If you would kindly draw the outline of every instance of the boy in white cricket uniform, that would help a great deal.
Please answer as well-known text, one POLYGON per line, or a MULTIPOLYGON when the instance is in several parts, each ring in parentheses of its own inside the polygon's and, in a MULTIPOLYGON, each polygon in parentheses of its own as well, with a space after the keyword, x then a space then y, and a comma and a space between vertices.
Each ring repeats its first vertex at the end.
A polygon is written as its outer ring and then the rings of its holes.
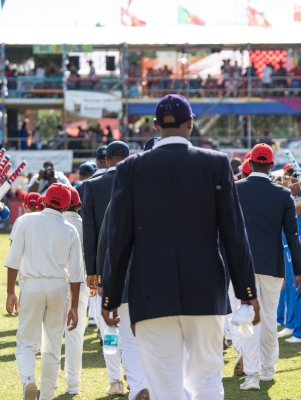
POLYGON ((40 400, 53 400, 54 391, 60 363, 62 341, 68 306, 68 280, 70 285, 71 301, 71 307, 68 313, 67 325, 71 331, 76 328, 78 321, 77 313, 80 283, 84 281, 84 272, 82 255, 79 236, 75 228, 63 218, 62 213, 70 206, 71 198, 70 190, 67 186, 55 183, 47 191, 45 197, 46 208, 40 213, 25 214, 19 220, 5 265, 8 269, 7 298, 6 308, 10 315, 15 316, 15 312, 19 310, 19 323, 16 339, 17 347, 16 356, 21 382, 23 386, 23 400, 36 400, 37 390, 35 375, 35 356, 41 347, 41 377, 40 400), (15 283, 22 259, 23 258, 22 278, 24 281, 19 305, 15 290, 15 283), (43 330, 43 342, 41 346, 42 332, 43 330))
MULTIPOLYGON (((86 313, 89 295, 89 289, 86 284, 86 282, 82 282, 80 288, 78 310, 78 325, 76 330, 69 331, 67 326, 65 326, 65 378, 67 385, 66 391, 70 394, 78 394, 80 391, 80 382, 82 367, 82 357, 86 319, 86 313)), ((81 250, 83 251, 82 219, 78 213, 81 207, 80 197, 77 190, 74 188, 70 188, 71 192, 71 205, 66 212, 62 213, 64 218, 77 229, 81 243, 81 250)))

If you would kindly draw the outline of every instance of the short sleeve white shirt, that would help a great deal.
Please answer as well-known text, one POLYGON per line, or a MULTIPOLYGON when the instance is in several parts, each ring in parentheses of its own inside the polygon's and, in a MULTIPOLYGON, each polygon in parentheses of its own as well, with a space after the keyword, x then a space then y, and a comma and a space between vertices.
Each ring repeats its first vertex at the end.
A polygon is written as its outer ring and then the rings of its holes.
POLYGON ((84 274, 83 259, 79 234, 74 226, 70 224, 65 220, 60 212, 47 208, 41 212, 26 214, 19 218, 13 237, 12 243, 9 253, 5 262, 5 266, 13 269, 20 270, 20 266, 23 258, 22 269, 20 272, 21 279, 32 278, 62 278, 67 280, 71 283, 84 282, 84 274))

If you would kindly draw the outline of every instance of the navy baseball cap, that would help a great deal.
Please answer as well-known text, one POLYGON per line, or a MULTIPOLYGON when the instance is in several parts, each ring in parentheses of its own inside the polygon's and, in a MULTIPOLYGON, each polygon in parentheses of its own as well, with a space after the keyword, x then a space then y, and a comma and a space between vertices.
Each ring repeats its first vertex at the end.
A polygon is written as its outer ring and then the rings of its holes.
POLYGON ((121 141, 114 141, 108 145, 107 148, 106 156, 108 157, 115 156, 124 157, 128 157, 130 153, 130 152, 129 148, 127 144, 121 141))
POLYGON ((163 128, 179 128, 181 124, 182 124, 189 120, 191 116, 196 116, 192 112, 190 104, 184 96, 174 94, 170 94, 161 98, 158 102, 156 108, 156 120, 159 126, 163 128), (167 116, 172 116, 175 122, 164 122, 164 118, 167 116))
POLYGON ((107 146, 100 146, 97 150, 96 154, 96 158, 99 159, 105 159, 106 157, 106 152, 107 146))
POLYGON ((86 175, 90 173, 92 173, 92 175, 95 171, 95 169, 92 164, 91 164, 87 162, 88 163, 84 163, 80 165, 79 170, 79 174, 82 175, 86 175))

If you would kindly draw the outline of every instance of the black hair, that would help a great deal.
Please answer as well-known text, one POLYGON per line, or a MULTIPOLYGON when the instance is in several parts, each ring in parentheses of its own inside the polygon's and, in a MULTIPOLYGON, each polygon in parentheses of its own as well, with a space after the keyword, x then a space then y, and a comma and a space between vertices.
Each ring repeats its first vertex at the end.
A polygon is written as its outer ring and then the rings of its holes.
POLYGON ((273 164, 274 163, 264 163, 256 162, 252 160, 250 160, 250 162, 252 166, 252 171, 254 172, 258 172, 267 173, 267 170, 269 170, 273 164))
POLYGON ((75 205, 77 206, 71 206, 67 209, 69 210, 67 211, 78 212, 78 210, 79 204, 75 205))
POLYGON ((107 157, 108 160, 112 160, 117 161, 117 160, 121 161, 125 159, 126 158, 128 157, 124 156, 117 156, 114 155, 107 157))
MULTIPOLYGON (((62 212, 63 209, 64 211, 64 208, 60 208, 54 207, 46 203, 45 208, 49 208, 54 210, 57 211, 62 212)), ((55 204, 57 202, 54 200, 51 201, 55 204)))
POLYGON ((292 168, 288 168, 284 171, 284 175, 286 175, 293 176, 294 174, 294 169, 292 168))

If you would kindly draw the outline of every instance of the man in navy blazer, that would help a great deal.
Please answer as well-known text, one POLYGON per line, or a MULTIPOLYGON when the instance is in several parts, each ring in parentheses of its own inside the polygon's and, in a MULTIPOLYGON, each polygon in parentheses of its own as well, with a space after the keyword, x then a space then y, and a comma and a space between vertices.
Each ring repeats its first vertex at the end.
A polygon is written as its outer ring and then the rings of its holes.
POLYGON ((183 352, 185 348, 189 356, 185 373, 185 386, 195 398, 219 400, 224 398, 222 380, 223 358, 223 330, 226 311, 226 278, 225 269, 219 250, 219 232, 223 241, 236 296, 247 304, 252 304, 256 312, 254 323, 259 322, 259 306, 257 300, 253 264, 242 214, 228 158, 225 154, 210 150, 192 147, 188 140, 192 127, 192 113, 190 105, 182 95, 167 95, 157 103, 155 126, 161 137, 152 150, 137 154, 118 164, 113 187, 109 228, 108 250, 103 275, 103 315, 107 323, 111 325, 118 323, 117 308, 121 303, 130 256, 133 249, 133 260, 131 264, 129 282, 129 305, 131 321, 135 328, 139 352, 148 380, 151 400, 181 400, 185 398, 183 371, 183 352), (110 310, 114 317, 110 318, 110 310))
MULTIPOLYGON (((82 215, 83 221, 83 236, 84 252, 87 274, 87 283, 90 288, 97 289, 96 260, 98 239, 106 209, 110 201, 114 177, 117 163, 125 159, 129 154, 129 148, 126 143, 119 141, 113 141, 106 149, 106 160, 108 168, 104 175, 94 178, 85 181, 84 185, 83 204, 83 211, 82 215)), ((113 395, 123 395, 123 384, 121 380, 120 361, 120 351, 115 354, 104 354, 110 385, 106 391, 106 394, 113 395)), ((103 338, 106 325, 99 311, 98 320, 98 326, 101 332, 103 338)), ((97 295, 96 301, 101 305, 101 297, 97 295)))
POLYGON ((252 150, 249 163, 253 172, 247 178, 241 180, 236 183, 238 194, 244 216, 255 268, 257 292, 261 307, 261 323, 255 327, 254 334, 249 338, 242 338, 242 351, 244 363, 245 381, 240 387, 246 390, 260 390, 258 374, 261 371, 260 381, 271 381, 275 373, 275 368, 279 355, 279 347, 277 335, 277 308, 285 271, 283 254, 282 235, 282 230, 284 231, 291 254, 296 281, 301 282, 301 246, 298 233, 298 225, 294 200, 289 190, 269 179, 269 171, 274 167, 274 157, 272 148, 266 144, 258 144, 252 150), (261 362, 261 369, 259 363, 259 358, 261 362))

